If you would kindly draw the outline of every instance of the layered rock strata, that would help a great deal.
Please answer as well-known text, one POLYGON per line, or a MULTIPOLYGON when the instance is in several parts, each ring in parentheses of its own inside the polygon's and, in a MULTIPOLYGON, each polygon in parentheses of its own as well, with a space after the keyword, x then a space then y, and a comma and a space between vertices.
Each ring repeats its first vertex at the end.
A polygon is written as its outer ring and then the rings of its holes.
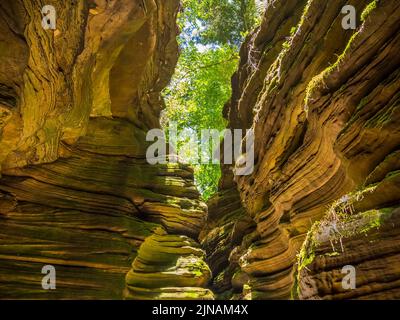
POLYGON ((367 1, 279 0, 269 1, 260 26, 247 37, 240 53, 240 65, 232 80, 232 98, 223 111, 230 129, 255 129, 255 168, 249 176, 233 176, 231 167, 223 166, 219 192, 209 203, 209 214, 194 185, 192 169, 180 164, 149 165, 146 160, 146 131, 159 126, 159 114, 164 105, 160 93, 171 77, 178 56, 176 18, 179 0, 48 1, 57 11, 56 30, 42 29, 41 1, 19 0, 0 2, 0 231, 0 298, 52 298, 205 299, 220 298, 249 299, 368 299, 399 298, 399 149, 400 2, 393 0, 367 1), (44 290, 41 285, 43 265, 53 265, 57 271, 57 290, 44 290), (343 29, 344 5, 352 5, 356 10, 356 29, 343 29), (343 267, 351 265, 356 272, 355 288, 343 288, 343 267))
POLYGON ((255 225, 251 218, 247 216, 240 203, 240 196, 234 188, 227 188, 229 189, 219 191, 208 203, 208 211, 207 222, 200 234, 201 244, 207 254, 206 260, 214 276, 213 281, 210 285, 212 291, 216 294, 218 298, 225 299, 232 297, 236 293, 240 293, 245 282, 240 279, 241 271, 239 265, 239 259, 243 250, 248 248, 242 244, 243 239, 247 239, 248 244, 254 240, 253 233, 255 225))
POLYGON ((211 275, 196 241, 207 212, 193 183, 193 170, 180 164, 150 165, 146 159, 146 131, 159 127, 159 114, 164 105, 160 93, 171 77, 178 55, 176 17, 180 1, 139 0, 105 1, 48 1, 57 10, 56 30, 42 28, 41 1, 2 1, 0 5, 0 127, 0 298, 18 298, 97 299, 144 298, 152 292, 154 298, 212 297, 212 293, 204 289, 211 275), (50 264, 56 269, 56 290, 42 289, 42 268, 50 264), (126 295, 126 282, 138 289, 126 295), (133 279, 140 273, 140 277, 140 284, 133 279), (157 281, 171 277, 169 282, 157 281), (171 272, 173 261, 178 261, 171 272))
POLYGON ((400 207, 397 200, 400 189, 400 184, 398 164, 393 163, 394 158, 391 154, 377 167, 367 179, 371 184, 338 200, 331 206, 327 215, 318 223, 312 227, 302 248, 298 265, 298 282, 292 293, 302 299, 400 299, 400 275, 399 271, 400 251, 400 207), (351 275, 347 270, 350 266, 353 270, 351 275), (354 277, 353 281, 348 277, 354 277))
POLYGON ((158 299, 162 298, 169 299, 214 299, 212 291, 202 288, 206 287, 211 277, 211 272, 208 266, 204 261, 204 252, 197 242, 185 236, 168 235, 164 233, 156 233, 147 238, 140 248, 137 257, 132 266, 132 270, 127 274, 126 281, 127 285, 126 298, 158 299))
MULTIPOLYGON (((315 262, 299 274, 300 298, 350 298, 354 297, 381 298, 398 296, 397 279, 394 274, 399 267, 397 263, 377 276, 378 270, 385 265, 377 260, 381 252, 391 263, 398 260, 397 240, 398 234, 396 208, 399 202, 398 183, 387 183, 396 177, 400 142, 399 119, 399 36, 400 4, 393 0, 372 1, 276 0, 268 5, 260 27, 250 34, 241 49, 240 67, 232 79, 233 96, 224 111, 230 128, 253 128, 255 133, 255 166, 252 175, 234 177, 244 211, 256 223, 256 231, 250 244, 244 239, 241 246, 246 248, 239 257, 241 297, 251 299, 290 299, 296 280, 298 258, 302 244, 313 223, 329 213, 327 208, 347 194, 352 194, 374 183, 379 185, 370 195, 374 200, 358 210, 346 211, 346 215, 364 221, 357 214, 367 214, 390 210, 393 214, 392 220, 387 220, 377 232, 373 227, 366 237, 357 232, 351 238, 340 256, 327 258, 324 254, 331 252, 325 238, 315 249, 315 262), (360 264, 359 291, 343 294, 337 288, 338 279, 337 269, 344 264, 360 264), (357 10, 356 30, 342 28, 342 20, 347 16, 341 11, 345 5, 351 5, 357 10)), ((229 265, 229 254, 225 254, 223 260, 229 265)), ((231 172, 224 172, 225 176, 232 176, 231 172)), ((305 261, 309 261, 307 252, 305 261)))

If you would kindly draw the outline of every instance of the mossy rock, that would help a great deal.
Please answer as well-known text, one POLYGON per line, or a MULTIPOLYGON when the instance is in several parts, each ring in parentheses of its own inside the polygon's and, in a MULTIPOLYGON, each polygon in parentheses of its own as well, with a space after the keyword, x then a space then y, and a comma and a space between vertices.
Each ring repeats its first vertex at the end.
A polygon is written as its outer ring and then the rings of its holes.
POLYGON ((130 286, 128 286, 125 291, 125 299, 132 299, 155 300, 214 300, 214 295, 212 291, 208 289, 201 288, 195 287, 167 287, 156 289, 147 289, 130 286))

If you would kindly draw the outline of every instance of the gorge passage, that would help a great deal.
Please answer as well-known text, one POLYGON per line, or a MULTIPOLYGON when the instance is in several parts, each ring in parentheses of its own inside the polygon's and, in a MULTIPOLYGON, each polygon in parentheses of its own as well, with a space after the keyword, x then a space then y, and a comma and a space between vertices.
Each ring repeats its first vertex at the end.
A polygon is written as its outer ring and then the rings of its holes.
POLYGON ((229 129, 254 129, 254 169, 250 175, 234 176, 234 165, 221 165, 222 175, 217 193, 205 204, 195 186, 192 167, 180 163, 150 164, 146 161, 147 131, 160 127, 160 113, 165 107, 161 92, 169 83, 178 59, 177 24, 179 0, 50 1, 57 11, 56 29, 42 28, 41 0, 6 0, 0 5, 0 298, 35 299, 400 299, 400 114, 399 110, 400 64, 400 2, 395 0, 366 1, 360 0, 275 0, 266 6, 260 25, 248 35, 241 46, 239 66, 232 78, 232 95, 222 111, 229 129), (46 265, 55 266, 57 285, 55 290, 43 290, 41 269, 46 265), (352 5, 356 13, 356 28, 344 30, 342 7, 352 5), (343 267, 351 265, 355 271, 355 288, 342 287, 343 267))

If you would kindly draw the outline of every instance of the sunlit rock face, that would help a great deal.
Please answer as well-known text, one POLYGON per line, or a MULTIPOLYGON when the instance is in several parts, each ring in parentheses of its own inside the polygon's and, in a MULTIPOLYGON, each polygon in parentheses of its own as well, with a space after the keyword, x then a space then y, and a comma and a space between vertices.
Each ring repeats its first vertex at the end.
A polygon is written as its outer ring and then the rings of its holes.
POLYGON ((278 0, 268 2, 260 27, 247 36, 240 53, 240 65, 232 80, 232 98, 223 111, 231 129, 253 128, 255 132, 255 168, 251 175, 234 177, 230 166, 223 166, 219 192, 205 206, 194 185, 192 169, 182 164, 149 165, 146 159, 146 132, 159 126, 159 116, 164 104, 160 93, 171 77, 178 58, 176 18, 179 6, 179 0, 51 1, 57 12, 56 29, 45 30, 42 26, 41 3, 30 0, 5 0, 0 5, 0 298, 149 299, 204 299, 223 298, 246 299, 379 299, 400 297, 399 171, 400 167, 399 91, 400 83, 400 3, 395 0, 370 1, 278 0), (357 15, 357 29, 343 30, 341 9, 346 5, 354 5, 357 15), (56 267, 57 290, 43 290, 41 269, 46 265, 56 267), (356 273, 352 289, 343 284, 349 275, 342 271, 351 266, 356 273))
POLYGON ((149 129, 159 127, 159 114, 164 105, 160 93, 172 75, 178 56, 176 17, 179 5, 179 0, 51 1, 57 13, 56 29, 43 30, 40 1, 1 1, 0 8, 0 167, 0 298, 64 298, 83 299, 161 297, 214 297, 206 288, 211 273, 195 240, 205 220, 207 209, 194 186, 192 169, 179 164, 149 165, 146 160, 146 134, 149 129), (133 262, 141 245, 140 253, 151 251, 153 233, 162 244, 154 248, 169 248, 169 237, 173 237, 174 254, 163 269, 152 270, 152 262, 159 266, 165 261, 155 255, 149 263, 146 255, 133 262), (53 265, 56 270, 56 290, 42 290, 43 265, 53 265), (154 279, 165 278, 175 261, 175 273, 184 275, 179 282, 154 285, 154 279), (142 280, 136 293, 126 289, 132 282, 132 273, 142 280), (187 242, 194 252, 186 252, 187 242))
POLYGON ((137 299, 137 298, 148 299, 213 299, 215 295, 209 290, 203 288, 207 286, 211 277, 211 272, 208 266, 204 261, 205 252, 202 250, 197 242, 185 236, 170 235, 155 232, 155 234, 147 238, 140 248, 131 270, 127 275, 126 280, 127 285, 126 298, 137 299))
POLYGON ((173 71, 177 58, 176 28, 175 23, 178 2, 144 1, 91 1, 53 2, 56 13, 56 30, 42 28, 41 5, 33 1, 3 1, 1 6, 2 46, 1 88, 4 101, 2 108, 7 109, 9 114, 2 124, 2 144, 1 163, 3 169, 54 161, 61 155, 60 143, 73 144, 87 132, 90 117, 116 117, 128 120, 143 130, 157 126, 159 113, 162 105, 159 93, 166 85, 173 71), (13 136, 13 143, 8 142, 13 136))
MULTIPOLYGON (((288 299, 292 297, 306 299, 383 298, 398 298, 400 290, 398 209, 400 197, 398 180, 400 136, 399 121, 400 51, 400 2, 393 0, 382 0, 370 6, 371 1, 279 0, 271 3, 267 8, 260 27, 250 34, 241 49, 240 67, 232 80, 233 95, 224 112, 231 128, 253 128, 255 132, 255 170, 250 176, 235 176, 235 187, 238 191, 243 209, 256 225, 256 232, 249 231, 235 251, 220 253, 219 259, 232 269, 239 268, 226 287, 233 288, 231 296, 249 299, 288 299), (329 233, 324 239, 312 236, 322 231, 316 225, 309 236, 312 246, 305 244, 304 250, 300 251, 306 235, 315 221, 327 216, 332 205, 341 198, 346 203, 356 192, 368 188, 368 192, 346 209, 341 217, 321 223, 332 228, 332 221, 341 227, 343 237, 329 233), (358 273, 355 290, 339 288, 344 275, 341 271, 344 265, 352 265, 358 273), (343 30, 342 20, 346 15, 340 12, 345 5, 354 5, 357 15, 357 29, 343 30), (232 259, 236 252, 241 256, 232 259)), ((216 245, 209 246, 221 226, 216 226, 206 237, 204 247, 209 255, 224 251, 216 245)), ((219 198, 220 205, 212 210, 221 211, 226 204, 219 198)), ((232 173, 224 168, 224 180, 229 180, 232 173)), ((220 281, 214 273, 213 283, 220 281)))

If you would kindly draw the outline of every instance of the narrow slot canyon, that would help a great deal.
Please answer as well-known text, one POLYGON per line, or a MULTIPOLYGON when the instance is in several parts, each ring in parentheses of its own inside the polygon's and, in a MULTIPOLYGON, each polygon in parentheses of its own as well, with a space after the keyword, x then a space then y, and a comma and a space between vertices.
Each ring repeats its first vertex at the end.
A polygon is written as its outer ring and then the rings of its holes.
MULTIPOLYGON (((252 171, 238 176, 241 163, 220 163, 214 192, 205 199, 196 177, 212 179, 189 164, 179 161, 149 162, 149 149, 155 142, 147 137, 151 130, 162 129, 163 112, 168 108, 164 92, 173 83, 180 53, 189 49, 179 43, 179 17, 185 9, 179 0, 76 0, 70 1, 4 0, 0 5, 0 299, 192 299, 197 300, 342 299, 400 299, 400 2, 396 0, 274 0, 261 7, 259 21, 244 37, 238 52, 229 86, 229 98, 223 106, 219 121, 229 130, 251 130, 254 134, 252 171), (55 266, 57 279, 55 291, 42 288, 43 266, 55 266), (44 29, 41 9, 45 4, 57 8, 57 26, 44 29), (356 8, 356 28, 343 29, 344 6, 356 8), (355 279, 350 288, 342 285, 346 267, 355 271, 355 279)), ((220 139, 220 148, 223 152, 226 140, 220 139)))

